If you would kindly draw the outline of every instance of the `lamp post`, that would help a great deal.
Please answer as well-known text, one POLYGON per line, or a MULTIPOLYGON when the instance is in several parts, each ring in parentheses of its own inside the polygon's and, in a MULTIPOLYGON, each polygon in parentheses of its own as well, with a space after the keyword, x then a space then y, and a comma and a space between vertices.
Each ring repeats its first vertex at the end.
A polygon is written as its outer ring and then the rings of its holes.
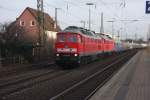
POLYGON ((95 5, 92 3, 87 3, 85 4, 89 6, 89 31, 91 28, 91 11, 90 6, 95 5))

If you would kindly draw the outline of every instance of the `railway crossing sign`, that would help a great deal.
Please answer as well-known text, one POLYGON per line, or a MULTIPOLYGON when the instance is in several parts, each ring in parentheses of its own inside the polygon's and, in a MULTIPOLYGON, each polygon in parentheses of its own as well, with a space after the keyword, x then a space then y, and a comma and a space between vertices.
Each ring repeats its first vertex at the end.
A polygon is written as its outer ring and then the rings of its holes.
POLYGON ((150 1, 146 1, 146 14, 150 14, 150 1))

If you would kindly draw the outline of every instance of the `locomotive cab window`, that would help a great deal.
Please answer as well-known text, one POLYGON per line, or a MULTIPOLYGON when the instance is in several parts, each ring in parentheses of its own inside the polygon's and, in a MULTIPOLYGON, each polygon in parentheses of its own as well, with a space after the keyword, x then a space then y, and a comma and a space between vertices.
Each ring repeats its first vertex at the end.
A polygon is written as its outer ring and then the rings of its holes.
POLYGON ((57 37, 57 41, 60 42, 65 42, 65 35, 63 34, 58 34, 57 37))
POLYGON ((76 35, 69 35, 68 38, 68 42, 77 42, 77 38, 76 35))

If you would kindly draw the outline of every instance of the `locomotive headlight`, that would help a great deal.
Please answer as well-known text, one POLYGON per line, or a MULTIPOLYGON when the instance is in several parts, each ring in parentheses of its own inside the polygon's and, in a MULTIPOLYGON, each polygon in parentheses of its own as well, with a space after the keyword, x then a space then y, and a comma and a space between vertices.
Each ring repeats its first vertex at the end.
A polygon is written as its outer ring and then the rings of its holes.
POLYGON ((78 54, 74 54, 74 56, 78 56, 78 54))
POLYGON ((56 56, 59 56, 59 54, 56 54, 56 56))

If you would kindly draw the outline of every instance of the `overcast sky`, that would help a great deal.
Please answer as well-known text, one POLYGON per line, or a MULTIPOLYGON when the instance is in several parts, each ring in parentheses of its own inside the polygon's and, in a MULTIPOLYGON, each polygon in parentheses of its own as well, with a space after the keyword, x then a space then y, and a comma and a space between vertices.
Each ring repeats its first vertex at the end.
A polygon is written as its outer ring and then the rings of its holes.
MULTIPOLYGON (((54 9, 55 11, 55 7, 60 8, 61 8, 58 12, 58 22, 61 28, 63 29, 69 25, 82 26, 81 20, 86 22, 86 28, 88 28, 88 18, 89 10, 88 12, 89 7, 85 3, 91 2, 95 4, 95 6, 91 6, 91 29, 97 32, 99 32, 100 28, 100 15, 102 11, 104 14, 104 31, 111 34, 112 32, 112 26, 111 28, 112 23, 106 21, 110 21, 114 20, 114 30, 116 35, 118 31, 119 31, 123 39, 124 38, 126 37, 126 34, 128 38, 135 38, 135 34, 137 34, 138 38, 142 38, 146 39, 147 34, 148 30, 148 26, 150 23, 150 16, 149 14, 145 14, 145 8, 146 0, 44 0, 44 11, 48 13, 53 19, 55 15, 54 9), (137 21, 131 21, 133 20, 139 20, 137 21), (120 20, 125 20, 123 21, 120 20)), ((0 23, 9 22, 14 21, 22 12, 26 7, 31 7, 36 9, 37 0, 0 0, 1 1, 0 8, 0 23)))

